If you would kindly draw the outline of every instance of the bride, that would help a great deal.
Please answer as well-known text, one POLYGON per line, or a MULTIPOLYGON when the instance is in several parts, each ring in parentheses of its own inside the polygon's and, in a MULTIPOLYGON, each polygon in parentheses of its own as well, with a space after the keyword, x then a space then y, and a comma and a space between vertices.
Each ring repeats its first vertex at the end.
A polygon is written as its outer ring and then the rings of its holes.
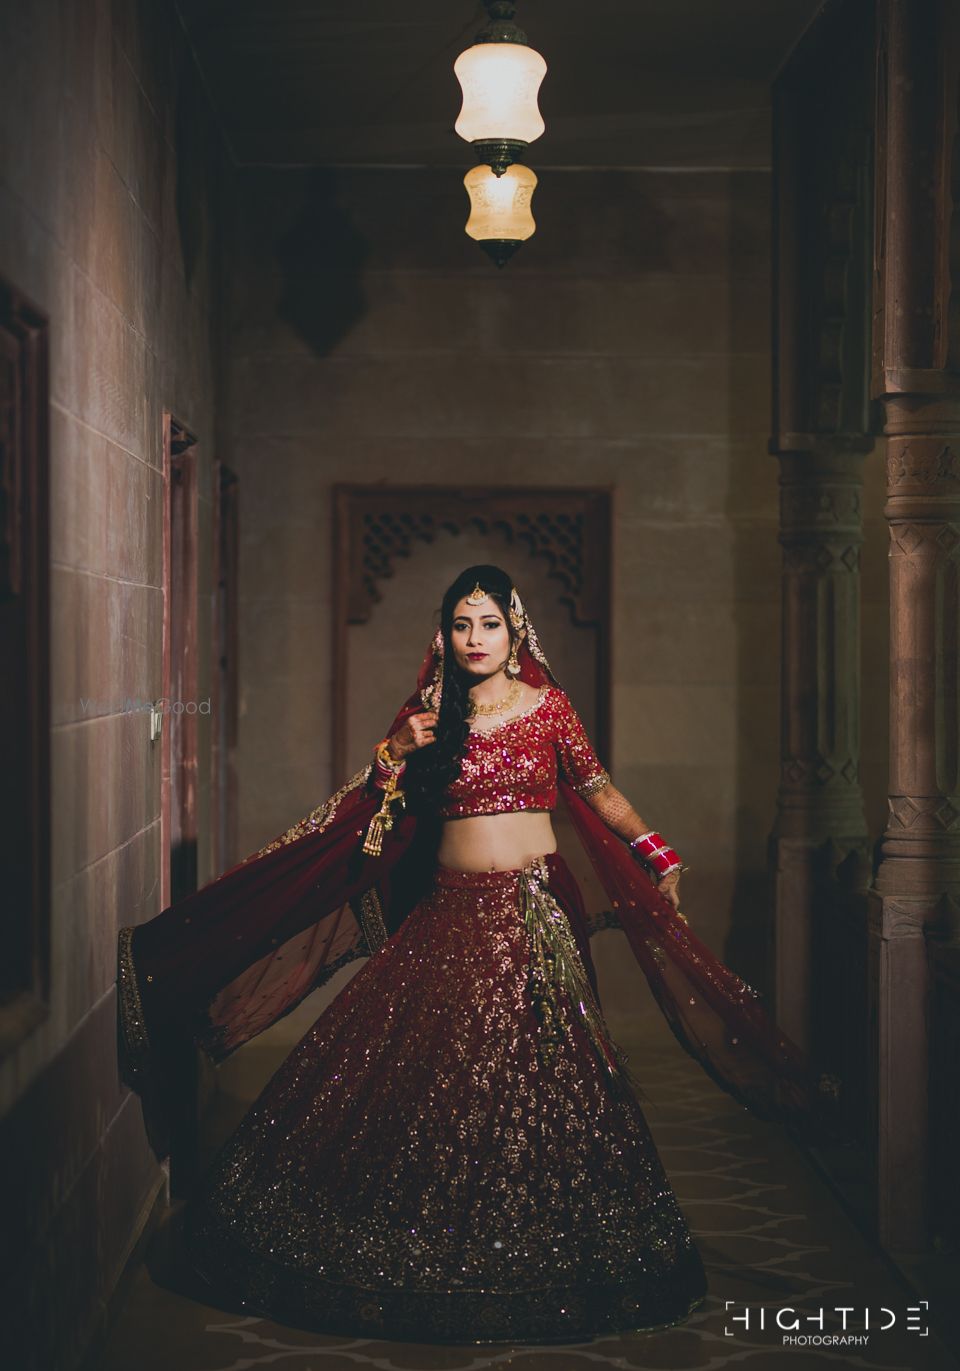
POLYGON ((560 792, 613 905, 603 925, 621 926, 676 1037, 720 1085, 756 1113, 808 1131, 829 1128, 819 1088, 799 1050, 776 1029, 751 989, 698 942, 679 910, 680 859, 614 786, 552 671, 514 584, 499 567, 465 569, 443 595, 441 621, 413 693, 364 768, 327 802, 240 865, 144 925, 121 930, 118 949, 123 1078, 140 1092, 157 1151, 165 1150, 164 1116, 175 1086, 177 1049, 195 1042, 216 1062, 277 1020, 351 958, 368 958, 284 1061, 187 1201, 183 1231, 192 1264, 209 1283, 266 1316, 325 1332, 456 1343, 570 1341, 613 1331, 661 1328, 684 1320, 706 1297, 704 1266, 645 1123, 639 1087, 605 1024, 588 943, 591 932, 575 878, 558 852, 551 816, 560 792))

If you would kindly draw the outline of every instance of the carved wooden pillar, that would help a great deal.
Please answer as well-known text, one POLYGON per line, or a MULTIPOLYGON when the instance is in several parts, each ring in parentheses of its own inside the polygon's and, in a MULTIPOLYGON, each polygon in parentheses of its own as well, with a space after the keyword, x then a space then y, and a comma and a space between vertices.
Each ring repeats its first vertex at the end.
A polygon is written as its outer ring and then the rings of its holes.
MULTIPOLYGON (((853 1071, 843 987, 829 977, 838 962, 838 943, 849 944, 855 963, 858 937, 838 926, 852 919, 850 895, 869 882, 868 843, 859 775, 860 693, 859 625, 862 461, 871 446, 868 391, 869 247, 872 144, 870 135, 869 4, 853 2, 826 9, 795 51, 774 86, 774 353, 774 411, 771 450, 781 460, 781 542, 783 549, 781 715, 782 759, 777 818, 771 840, 776 902, 776 1009, 782 1027, 841 1078, 862 1075, 861 1061, 853 1071)), ((860 935, 860 958, 865 988, 865 936, 860 935)))
POLYGON ((933 0, 881 0, 878 40, 878 174, 873 387, 882 404, 887 438, 891 621, 891 738, 889 815, 871 908, 872 986, 877 1033, 874 1063, 878 1104, 878 1224, 881 1241, 891 1249, 923 1251, 930 1239, 928 1044, 931 943, 957 939, 960 922, 960 642, 958 638, 960 555, 960 330, 957 315, 960 176, 957 131, 958 14, 955 7, 933 0))

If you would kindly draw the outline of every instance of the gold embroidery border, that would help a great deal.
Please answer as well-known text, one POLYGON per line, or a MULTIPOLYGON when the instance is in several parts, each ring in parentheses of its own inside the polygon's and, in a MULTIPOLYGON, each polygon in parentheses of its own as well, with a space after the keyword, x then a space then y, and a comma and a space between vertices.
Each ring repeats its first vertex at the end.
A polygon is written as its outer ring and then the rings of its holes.
POLYGON ((585 782, 574 787, 577 794, 584 798, 588 798, 603 789, 610 783, 611 779, 609 773, 605 770, 601 770, 596 776, 585 782))
POLYGON ((367 783, 372 771, 372 763, 368 763, 356 773, 331 797, 280 835, 244 860, 250 862, 310 834, 323 832, 332 821, 341 802, 347 794, 367 783))
MULTIPOLYGON (((134 1079, 143 1073, 151 1049, 133 951, 133 937, 136 926, 125 926, 118 930, 118 962, 117 966, 118 1016, 125 1078, 134 1079)), ((310 834, 323 832, 332 821, 344 797, 368 782, 373 766, 369 763, 356 773, 333 795, 281 835, 245 859, 243 865, 310 834)), ((376 937, 376 925, 371 914, 371 926, 376 937)), ((385 937, 381 910, 380 923, 385 937)))
POLYGON ((118 1001, 119 1019, 125 1063, 131 1075, 135 1076, 141 1072, 150 1049, 139 986, 134 963, 132 942, 135 926, 127 926, 120 929, 118 935, 118 1001))
POLYGON ((387 940, 388 936, 379 890, 376 885, 361 893, 353 907, 371 954, 379 950, 387 940))
POLYGON ((288 1266, 246 1246, 202 1204, 186 1216, 187 1243, 191 1264, 210 1286, 241 1297, 246 1311, 297 1323, 300 1327, 343 1336, 368 1336, 403 1339, 426 1332, 429 1342, 471 1345, 567 1342, 619 1332, 649 1332, 673 1327, 686 1321, 706 1300, 705 1277, 699 1253, 692 1238, 670 1272, 597 1286, 508 1290, 487 1288, 423 1289, 398 1287, 370 1288, 325 1279, 304 1269, 288 1266), (497 1337, 469 1337, 457 1330, 468 1324, 480 1332, 484 1324, 509 1324, 497 1337), (662 1305, 668 1301, 676 1305, 675 1317, 642 1323, 645 1308, 648 1319, 667 1312, 662 1305), (560 1312, 571 1318, 565 1330, 560 1312))

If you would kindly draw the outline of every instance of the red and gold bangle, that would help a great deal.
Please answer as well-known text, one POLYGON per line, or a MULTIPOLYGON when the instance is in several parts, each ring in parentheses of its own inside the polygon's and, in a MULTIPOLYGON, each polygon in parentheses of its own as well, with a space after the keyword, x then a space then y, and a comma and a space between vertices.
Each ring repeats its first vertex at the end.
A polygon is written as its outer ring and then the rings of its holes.
POLYGON ((660 834, 652 830, 639 835, 630 842, 630 846, 640 860, 654 872, 658 881, 671 872, 681 869, 682 864, 677 853, 667 845, 660 834))
POLYGON ((378 744, 375 752, 374 771, 374 783, 384 790, 391 778, 399 778, 405 769, 406 763, 405 759, 398 762, 392 758, 388 747, 389 739, 384 739, 378 744))

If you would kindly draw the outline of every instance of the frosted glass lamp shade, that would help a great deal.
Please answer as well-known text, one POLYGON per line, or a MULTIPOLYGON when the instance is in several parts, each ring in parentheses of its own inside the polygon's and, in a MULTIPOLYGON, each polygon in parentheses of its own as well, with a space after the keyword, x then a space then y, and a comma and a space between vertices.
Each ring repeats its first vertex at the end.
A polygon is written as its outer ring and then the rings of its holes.
POLYGON ((531 211, 531 198, 538 181, 535 173, 528 167, 513 162, 499 177, 487 165, 477 165, 465 175, 464 184, 469 196, 471 209, 465 230, 500 267, 533 232, 536 226, 531 211))
POLYGON ((479 42, 459 54, 454 66, 463 94, 463 103, 455 125, 456 132, 468 142, 506 142, 526 145, 540 137, 545 127, 537 102, 539 88, 548 67, 542 55, 525 44, 514 42, 479 42))

